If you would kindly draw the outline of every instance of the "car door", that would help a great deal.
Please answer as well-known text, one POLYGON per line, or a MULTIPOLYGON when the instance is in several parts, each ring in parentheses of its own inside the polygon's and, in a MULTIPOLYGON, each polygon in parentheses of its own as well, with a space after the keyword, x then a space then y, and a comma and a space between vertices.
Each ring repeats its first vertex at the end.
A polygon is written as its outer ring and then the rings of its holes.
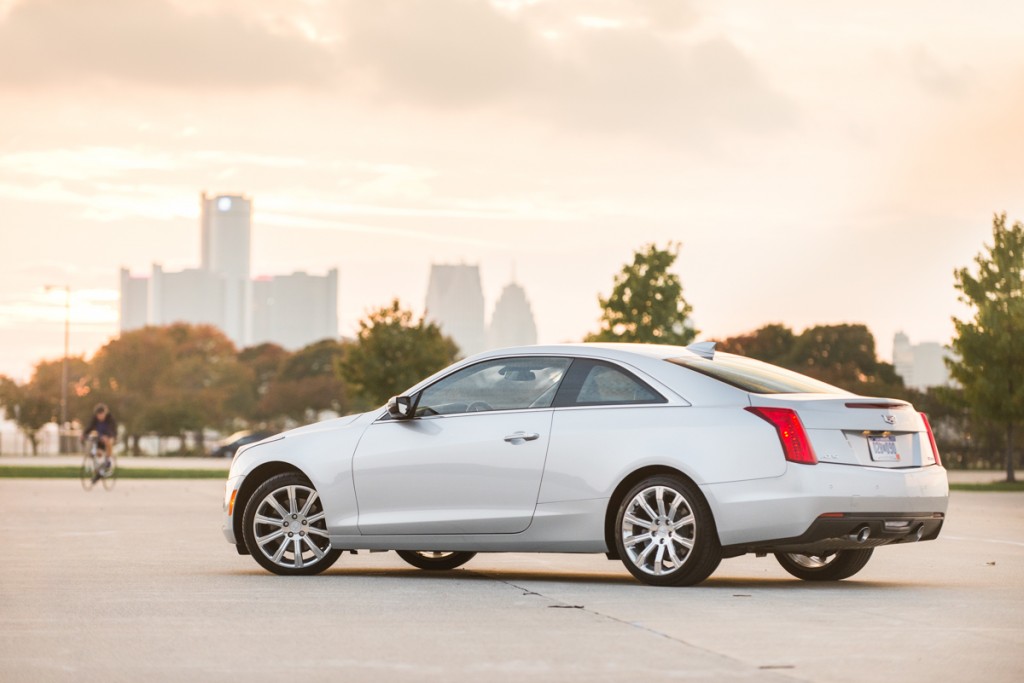
POLYGON ((536 504, 550 437, 552 414, 551 404, 572 359, 563 357, 518 356, 487 360, 458 370, 422 390, 416 397, 415 418, 399 420, 385 415, 365 431, 352 462, 361 533, 369 535, 426 534, 493 534, 522 532, 530 525, 536 504))

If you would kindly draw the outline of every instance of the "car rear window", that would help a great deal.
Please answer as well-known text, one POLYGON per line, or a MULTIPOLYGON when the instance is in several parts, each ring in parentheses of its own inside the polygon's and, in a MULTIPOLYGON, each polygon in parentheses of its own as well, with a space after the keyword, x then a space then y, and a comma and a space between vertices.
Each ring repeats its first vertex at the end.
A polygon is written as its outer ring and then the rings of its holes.
POLYGON ((685 357, 665 359, 669 362, 703 374, 750 393, 766 394, 823 393, 848 395, 848 392, 832 385, 786 369, 749 358, 723 353, 716 353, 713 360, 685 357))

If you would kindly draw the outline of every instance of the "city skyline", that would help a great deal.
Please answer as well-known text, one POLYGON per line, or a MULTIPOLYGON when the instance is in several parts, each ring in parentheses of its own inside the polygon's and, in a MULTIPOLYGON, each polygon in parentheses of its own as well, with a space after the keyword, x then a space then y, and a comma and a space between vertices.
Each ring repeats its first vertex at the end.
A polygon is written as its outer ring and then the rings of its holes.
POLYGON ((63 354, 64 292, 44 286, 72 287, 71 352, 91 354, 117 332, 118 269, 156 262, 173 271, 202 262, 195 234, 197 190, 259 197, 252 235, 252 272, 339 271, 340 333, 351 337, 361 317, 395 297, 420 314, 432 263, 479 263, 485 301, 496 303, 511 271, 529 294, 540 343, 577 340, 598 327, 598 295, 609 293, 616 273, 644 243, 683 242, 677 271, 702 338, 723 338, 778 321, 796 327, 860 321, 870 328, 886 361, 897 330, 917 341, 949 342, 953 315, 965 316, 953 286, 953 269, 969 266, 990 238, 993 212, 1024 221, 1024 99, 1018 86, 1024 76, 1024 6, 989 1, 831 7, 805 0, 779 5, 631 0, 544 2, 438 0, 431 3, 295 3, 165 0, 0 0, 0 372, 24 380, 33 362, 63 354))

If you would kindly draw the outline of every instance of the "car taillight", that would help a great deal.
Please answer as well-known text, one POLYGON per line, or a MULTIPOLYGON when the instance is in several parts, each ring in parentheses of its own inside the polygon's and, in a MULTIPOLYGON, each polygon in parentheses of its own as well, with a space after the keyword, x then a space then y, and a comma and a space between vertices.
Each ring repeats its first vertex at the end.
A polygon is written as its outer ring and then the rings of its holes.
POLYGON ((921 412, 920 415, 923 421, 930 443, 935 460, 935 465, 941 465, 941 461, 939 452, 933 432, 928 419, 925 413, 921 412))
POLYGON ((794 410, 786 408, 754 407, 746 407, 745 409, 772 424, 777 430, 784 452, 786 460, 796 463, 812 465, 817 464, 817 458, 798 415, 794 410))

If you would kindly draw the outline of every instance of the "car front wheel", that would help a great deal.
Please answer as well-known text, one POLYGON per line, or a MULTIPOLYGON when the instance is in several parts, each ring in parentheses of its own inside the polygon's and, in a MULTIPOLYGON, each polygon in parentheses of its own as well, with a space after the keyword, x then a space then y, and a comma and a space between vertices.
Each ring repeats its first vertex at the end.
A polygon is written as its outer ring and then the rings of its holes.
POLYGON ((342 552, 331 548, 323 507, 317 492, 307 478, 295 471, 271 477, 256 490, 246 505, 243 518, 244 542, 251 555, 261 566, 274 573, 284 575, 308 575, 320 573, 332 565, 342 552))
POLYGON ((675 476, 659 475, 645 479, 628 491, 619 505, 615 525, 615 539, 619 557, 633 576, 647 584, 661 586, 697 585, 711 575, 721 561, 721 550, 711 511, 704 498, 693 484, 675 476))
POLYGON ((812 581, 836 581, 851 577, 862 569, 866 565, 873 553, 873 549, 866 549, 840 550, 833 553, 817 555, 792 553, 776 553, 775 557, 782 567, 790 574, 803 580, 812 581))

